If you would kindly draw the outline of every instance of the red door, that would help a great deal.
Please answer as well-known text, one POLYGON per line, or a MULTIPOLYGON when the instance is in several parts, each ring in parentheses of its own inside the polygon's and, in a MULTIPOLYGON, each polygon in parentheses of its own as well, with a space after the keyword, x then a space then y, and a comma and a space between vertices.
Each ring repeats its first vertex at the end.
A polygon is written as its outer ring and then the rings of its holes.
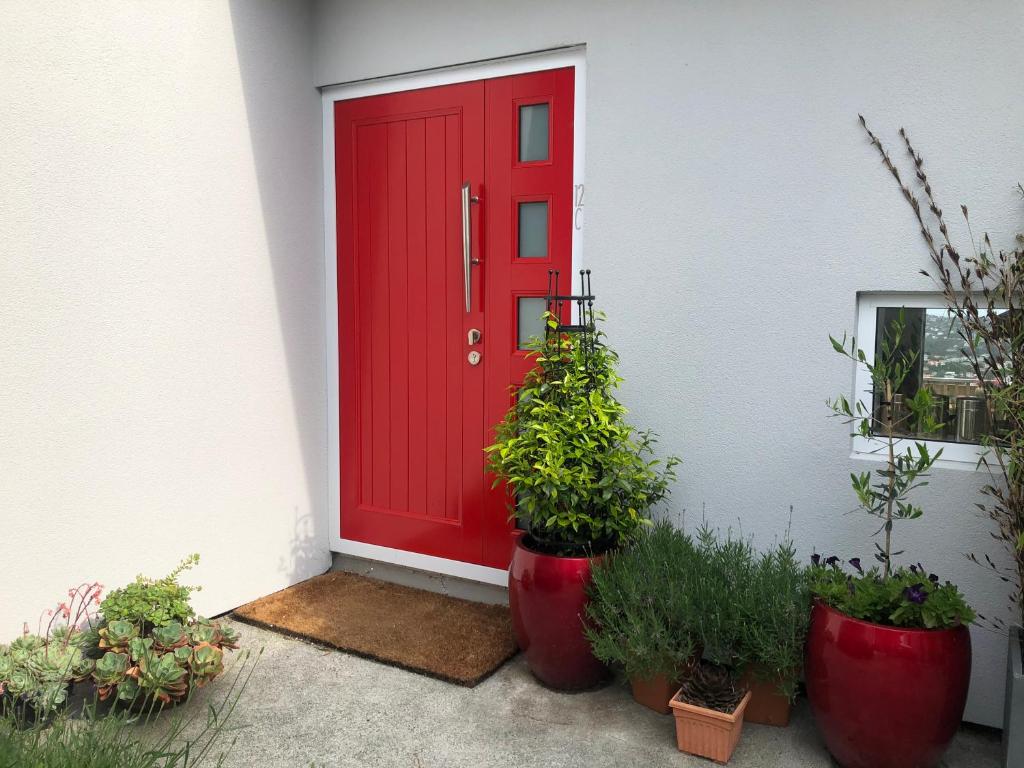
POLYGON ((483 449, 511 401, 510 385, 518 383, 529 366, 519 337, 536 330, 549 269, 561 269, 567 283, 571 261, 573 70, 569 68, 337 102, 335 106, 338 256, 341 496, 340 529, 344 539, 499 568, 507 567, 513 543, 504 491, 490 489, 483 449), (474 200, 464 206, 463 185, 474 200))

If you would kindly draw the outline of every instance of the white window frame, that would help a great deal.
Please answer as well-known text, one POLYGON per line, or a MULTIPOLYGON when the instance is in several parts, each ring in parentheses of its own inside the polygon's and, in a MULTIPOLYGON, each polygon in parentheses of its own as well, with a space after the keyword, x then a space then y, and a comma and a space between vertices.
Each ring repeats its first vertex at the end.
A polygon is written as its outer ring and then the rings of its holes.
MULTIPOLYGON (((939 308, 946 306, 945 300, 940 293, 863 293, 858 296, 857 344, 864 352, 868 363, 874 362, 877 327, 877 310, 882 307, 939 308)), ((940 449, 944 451, 935 466, 945 468, 967 470, 984 469, 978 466, 979 458, 990 450, 982 446, 963 443, 905 438, 897 441, 897 450, 904 452, 916 442, 924 442, 932 454, 940 449)), ((879 441, 853 435, 853 458, 882 461, 885 457, 880 449, 882 445, 879 441)), ((870 375, 863 364, 857 364, 856 369, 854 397, 870 405, 872 398, 872 384, 870 375)))
POLYGON ((585 154, 586 57, 584 45, 570 47, 373 79, 323 87, 321 91, 322 100, 323 150, 326 359, 327 363, 328 475, 327 527, 331 551, 490 584, 507 585, 507 571, 360 542, 342 539, 340 535, 340 430, 337 269, 337 225, 335 187, 334 102, 343 100, 567 67, 575 68, 574 98, 572 274, 576 274, 582 265, 583 194, 585 154))

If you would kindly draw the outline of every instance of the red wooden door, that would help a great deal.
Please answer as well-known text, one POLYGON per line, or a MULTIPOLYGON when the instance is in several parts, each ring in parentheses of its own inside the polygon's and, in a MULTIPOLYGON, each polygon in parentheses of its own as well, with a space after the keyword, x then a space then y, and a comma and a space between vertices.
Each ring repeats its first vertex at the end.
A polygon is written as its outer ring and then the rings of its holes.
POLYGON ((335 104, 338 274, 341 495, 341 538, 498 568, 507 567, 513 539, 503 491, 490 489, 483 450, 511 399, 510 386, 519 381, 529 364, 519 346, 517 312, 537 309, 520 298, 543 297, 549 268, 570 272, 571 255, 573 69, 566 69, 341 101, 335 104), (472 258, 467 305, 462 188, 466 182, 477 201, 468 207, 472 258))

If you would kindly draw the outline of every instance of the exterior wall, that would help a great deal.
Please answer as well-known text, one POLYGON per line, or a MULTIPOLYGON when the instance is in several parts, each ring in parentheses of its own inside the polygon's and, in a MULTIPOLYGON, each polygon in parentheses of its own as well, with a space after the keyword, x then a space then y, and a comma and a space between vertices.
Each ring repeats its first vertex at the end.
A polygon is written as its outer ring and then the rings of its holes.
MULTIPOLYGON (((997 240, 1005 241, 1022 219, 1014 184, 1024 178, 1024 108, 1016 88, 1024 77, 1019 45, 1024 28, 1024 8, 1017 2, 814 3, 809 1, 728 3, 520 2, 514 4, 456 0, 443 3, 363 0, 317 4, 315 82, 324 85, 582 43, 587 45, 588 79, 584 263, 594 270, 594 284, 627 380, 622 394, 637 421, 662 433, 662 449, 684 457, 671 511, 690 527, 703 515, 768 542, 789 524, 802 549, 870 558, 872 523, 856 513, 847 475, 872 464, 850 459, 851 443, 843 427, 825 417, 824 399, 853 389, 853 367, 831 351, 826 335, 854 328, 858 291, 928 291, 929 282, 915 273, 928 262, 908 209, 857 125, 859 111, 891 142, 904 124, 929 162, 933 184, 951 212, 963 200, 997 240)), ((938 470, 922 497, 927 517, 896 529, 904 560, 919 561, 960 584, 982 614, 1004 615, 1006 594, 1000 583, 961 556, 963 552, 993 553, 989 524, 972 509, 981 475, 963 467, 938 470)), ((988 724, 1000 723, 1006 639, 976 629, 974 675, 967 719, 988 724)))
POLYGON ((310 7, 303 3, 209 3, 204 0, 104 4, 4 2, 0 55, 0 168, 0 537, 5 565, 0 583, 0 640, 8 639, 80 580, 123 583, 139 572, 160 576, 193 550, 203 558, 189 580, 204 585, 194 602, 205 614, 214 614, 327 569, 322 227, 319 97, 312 76, 310 7))

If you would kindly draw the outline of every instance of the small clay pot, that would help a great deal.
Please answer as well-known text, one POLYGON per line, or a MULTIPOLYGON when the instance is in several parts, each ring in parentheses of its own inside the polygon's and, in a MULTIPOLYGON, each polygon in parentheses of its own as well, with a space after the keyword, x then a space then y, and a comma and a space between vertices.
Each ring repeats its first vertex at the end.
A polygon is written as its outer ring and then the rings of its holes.
POLYGON ((663 674, 649 678, 633 678, 629 680, 634 700, 638 703, 661 714, 669 714, 671 710, 669 703, 673 695, 678 688, 678 681, 670 680, 663 674))
POLYGON ((745 711, 751 699, 749 690, 731 714, 692 705, 680 700, 677 693, 669 703, 673 711, 678 750, 707 758, 723 764, 729 761, 740 739, 745 711))
POLYGON ((781 727, 788 727, 791 711, 791 702, 789 698, 779 691, 779 679, 756 674, 755 668, 746 668, 740 680, 740 684, 751 692, 751 699, 746 709, 744 721, 760 724, 781 727))

